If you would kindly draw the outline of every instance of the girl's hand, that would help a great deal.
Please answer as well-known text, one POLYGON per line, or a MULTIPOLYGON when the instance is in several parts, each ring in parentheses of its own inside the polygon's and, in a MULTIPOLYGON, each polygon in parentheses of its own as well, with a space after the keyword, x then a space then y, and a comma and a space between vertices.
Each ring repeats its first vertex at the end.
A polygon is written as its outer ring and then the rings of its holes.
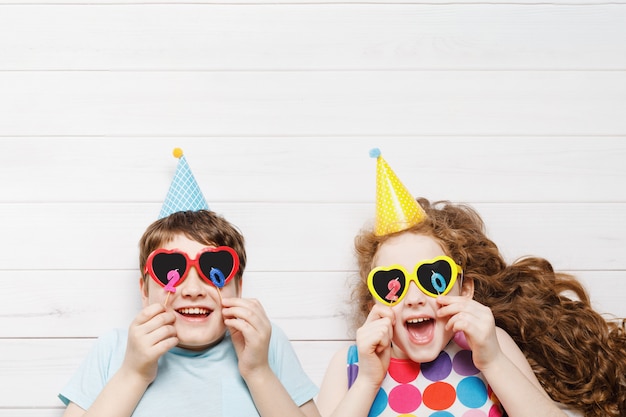
POLYGON ((483 371, 496 359, 502 354, 501 348, 497 338, 496 331, 495 320, 490 309, 474 300, 464 296, 439 296, 436 301, 442 306, 437 313, 437 317, 450 317, 446 325, 446 330, 460 331, 464 332, 468 343, 472 351, 472 357, 475 365, 479 370, 483 371))
POLYGON ((158 366, 158 359, 170 349, 176 346, 178 342, 174 325, 175 319, 174 313, 167 311, 163 305, 156 303, 143 308, 133 321, 129 328, 127 346, 122 368, 131 373, 137 375, 143 380, 149 383, 155 379, 158 366))
POLYGON ((236 298, 223 298, 222 311, 225 325, 229 328, 233 344, 239 360, 239 370, 244 379, 249 378, 252 373, 260 371, 266 372, 269 368, 268 355, 271 332, 271 324, 260 302, 256 299, 236 298))
POLYGON ((395 322, 395 317, 392 308, 375 303, 364 324, 356 331, 356 337, 359 359, 359 370, 357 381, 368 381, 378 388, 382 383, 388 369, 391 353, 391 343, 393 335, 393 326, 395 322))

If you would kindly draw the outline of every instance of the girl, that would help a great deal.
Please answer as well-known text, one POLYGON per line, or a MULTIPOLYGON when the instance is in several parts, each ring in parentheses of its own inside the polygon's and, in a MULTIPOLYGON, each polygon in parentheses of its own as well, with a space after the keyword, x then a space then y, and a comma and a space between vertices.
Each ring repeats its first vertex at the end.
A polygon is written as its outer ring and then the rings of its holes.
POLYGON ((338 352, 330 364, 318 397, 318 405, 322 415, 375 416, 379 415, 454 416, 551 416, 564 415, 552 400, 580 410, 586 416, 626 416, 626 334, 623 323, 609 323, 591 309, 588 297, 581 285, 572 277, 554 272, 546 260, 530 257, 508 266, 493 242, 486 237, 482 220, 471 207, 443 202, 431 204, 427 199, 417 199, 418 205, 393 217, 391 199, 397 207, 407 204, 406 191, 382 158, 378 157, 377 223, 375 229, 362 231, 355 240, 360 276, 353 295, 359 322, 364 323, 356 332, 356 349, 351 349, 350 362, 358 362, 358 370, 350 363, 346 372, 348 349, 338 352), (566 290, 572 290, 580 300, 573 300, 561 295, 566 290), (392 191, 382 189, 384 183, 393 185, 392 191))

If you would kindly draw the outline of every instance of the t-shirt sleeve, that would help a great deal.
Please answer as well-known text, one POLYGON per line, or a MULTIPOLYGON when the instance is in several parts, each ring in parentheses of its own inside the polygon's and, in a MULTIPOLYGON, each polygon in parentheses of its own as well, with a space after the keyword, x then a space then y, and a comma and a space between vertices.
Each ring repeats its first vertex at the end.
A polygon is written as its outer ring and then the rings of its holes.
POLYGON ((270 343, 270 351, 269 356, 270 366, 294 401, 299 406, 314 398, 318 391, 317 387, 304 371, 293 347, 285 334, 279 327, 272 323, 272 333, 270 343))
POLYGON ((110 377, 111 362, 115 349, 119 342, 119 331, 112 331, 100 337, 96 342, 77 370, 57 396, 67 406, 70 401, 87 411, 91 406, 104 387, 110 377))

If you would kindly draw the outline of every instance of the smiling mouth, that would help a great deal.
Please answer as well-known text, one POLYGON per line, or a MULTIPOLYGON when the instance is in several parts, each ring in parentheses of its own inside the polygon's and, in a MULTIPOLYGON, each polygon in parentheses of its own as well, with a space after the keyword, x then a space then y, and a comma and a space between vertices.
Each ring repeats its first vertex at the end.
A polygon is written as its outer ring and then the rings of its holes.
POLYGON ((408 319, 405 323, 406 328, 411 339, 415 343, 421 344, 426 343, 432 340, 435 322, 432 318, 424 317, 408 319))
POLYGON ((197 307, 192 307, 194 308, 185 308, 177 309, 176 312, 181 315, 187 317, 197 318, 202 317, 207 317, 211 312, 209 309, 197 307))
POLYGON ((429 318, 423 317, 425 318, 419 318, 411 319, 407 320, 407 325, 418 325, 431 320, 433 319, 429 318))

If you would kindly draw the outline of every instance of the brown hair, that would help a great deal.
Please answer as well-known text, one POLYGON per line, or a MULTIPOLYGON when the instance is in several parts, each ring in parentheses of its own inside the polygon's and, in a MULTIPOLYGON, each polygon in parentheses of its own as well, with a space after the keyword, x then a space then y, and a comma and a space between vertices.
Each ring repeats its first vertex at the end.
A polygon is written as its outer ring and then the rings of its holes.
POLYGON ((201 210, 199 211, 189 211, 177 212, 154 222, 147 228, 139 242, 139 261, 141 274, 146 279, 145 269, 147 259, 150 253, 170 241, 178 234, 182 234, 190 239, 206 245, 223 246, 228 246, 234 249, 239 258, 239 269, 234 278, 237 286, 241 280, 246 263, 246 254, 243 235, 237 228, 220 215, 212 211, 201 210))
MULTIPOLYGON (((430 236, 439 242, 449 256, 463 268, 465 279, 472 279, 475 286, 474 299, 491 308, 498 326, 507 331, 522 350, 547 393, 556 401, 580 410, 588 417, 626 417, 626 325, 624 319, 608 320, 592 309, 588 295, 582 285, 571 275, 555 272, 548 260, 529 256, 507 265, 495 243, 486 236, 484 224, 478 213, 471 206, 443 201, 431 203, 421 198, 417 200, 427 213, 428 219, 420 224, 405 231, 430 236), (572 299, 565 292, 574 294, 576 299, 572 299)), ((354 239, 360 278, 355 285, 352 297, 356 307, 354 324, 362 323, 374 302, 366 284, 367 276, 372 267, 374 258, 380 245, 391 236, 375 236, 371 230, 364 230, 354 239)))

